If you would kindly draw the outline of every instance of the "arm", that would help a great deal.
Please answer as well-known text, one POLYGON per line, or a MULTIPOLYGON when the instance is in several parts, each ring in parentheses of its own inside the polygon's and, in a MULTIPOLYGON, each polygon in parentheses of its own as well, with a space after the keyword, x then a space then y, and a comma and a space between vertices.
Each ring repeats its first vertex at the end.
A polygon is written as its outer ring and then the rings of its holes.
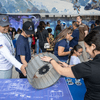
POLYGON ((13 33, 13 40, 15 35, 15 30, 13 33))
POLYGON ((25 69, 26 65, 23 65, 14 58, 16 57, 12 56, 12 55, 6 46, 2 45, 4 46, 0 47, 0 54, 4 56, 5 58, 6 59, 10 62, 17 68, 23 72, 21 73, 25 74, 23 75, 26 76, 26 72, 25 69))
POLYGON ((41 57, 41 60, 49 62, 50 60, 51 60, 51 61, 51 63, 54 68, 59 74, 64 76, 69 77, 75 78, 75 77, 71 69, 71 67, 64 67, 64 68, 59 65, 55 60, 52 60, 51 59, 52 59, 52 58, 44 56, 45 57, 41 57))
POLYGON ((68 65, 68 64, 64 62, 59 61, 57 62, 60 66, 67 67, 72 67, 76 65, 68 65))
POLYGON ((70 53, 70 51, 66 52, 64 52, 64 49, 66 48, 59 46, 58 47, 58 55, 61 56, 69 55, 70 53))
POLYGON ((51 63, 56 71, 61 75, 68 77, 70 77, 75 78, 75 77, 71 69, 71 67, 63 67, 65 68, 62 67, 58 64, 57 64, 55 60, 52 60, 51 63))
POLYGON ((88 28, 85 24, 84 27, 85 38, 87 36, 88 32, 88 28))
POLYGON ((68 64, 64 62, 59 61, 57 62, 60 66, 67 67, 68 67, 68 64))
POLYGON ((49 44, 50 44, 49 38, 49 34, 47 30, 45 32, 46 39, 49 44))
POLYGON ((25 56, 21 55, 20 56, 21 62, 25 65, 27 66, 27 63, 25 59, 25 56))
POLYGON ((88 32, 89 31, 84 31, 85 35, 85 38, 87 36, 88 32))
POLYGON ((83 78, 87 77, 85 78, 91 77, 92 72, 91 63, 93 61, 89 62, 85 62, 78 64, 74 66, 72 65, 74 67, 66 67, 68 68, 64 67, 65 68, 62 67, 58 64, 57 63, 55 60, 50 60, 53 58, 45 56, 40 58, 42 59, 41 60, 48 62, 51 62, 52 65, 57 72, 61 75, 65 76, 80 79, 78 78, 83 78))
POLYGON ((48 43, 50 44, 49 39, 49 37, 46 38, 48 43))
POLYGON ((71 35, 68 40, 71 41, 73 38, 71 35))

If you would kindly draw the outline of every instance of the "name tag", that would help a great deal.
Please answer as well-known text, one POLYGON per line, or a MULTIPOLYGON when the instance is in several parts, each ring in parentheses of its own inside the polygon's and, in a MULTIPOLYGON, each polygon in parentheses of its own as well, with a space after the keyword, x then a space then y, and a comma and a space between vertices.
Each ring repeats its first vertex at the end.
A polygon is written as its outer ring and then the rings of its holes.
POLYGON ((85 27, 82 25, 78 26, 81 27, 85 27))

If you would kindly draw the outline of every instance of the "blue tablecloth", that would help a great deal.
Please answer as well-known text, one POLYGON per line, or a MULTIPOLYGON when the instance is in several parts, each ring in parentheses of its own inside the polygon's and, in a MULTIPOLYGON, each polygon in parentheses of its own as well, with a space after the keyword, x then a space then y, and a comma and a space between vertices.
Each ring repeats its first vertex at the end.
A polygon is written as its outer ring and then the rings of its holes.
MULTIPOLYGON (((77 86, 75 83, 75 78, 71 78, 73 83, 75 84, 73 85, 68 85, 69 88, 73 98, 73 100, 84 100, 84 96, 86 91, 86 89, 83 79, 80 79, 80 82, 83 84, 81 86, 77 86)), ((65 79, 67 79, 66 76, 65 79)), ((67 81, 66 80, 66 82, 67 82, 67 81)))
MULTIPOLYGON (((82 85, 80 86, 75 85, 77 84, 71 85, 67 85, 67 81, 65 80, 68 78, 60 78, 57 83, 50 87, 45 89, 39 90, 34 89, 29 83, 27 79, 0 79, 0 100, 84 100, 84 97, 86 90, 84 83, 82 79, 81 80, 82 85)), ((75 83, 75 79, 73 78, 71 78, 74 83, 75 83)))
POLYGON ((50 87, 45 89, 39 90, 34 89, 29 83, 27 79, 0 79, 0 100, 73 100, 73 99, 67 84, 65 80, 65 78, 60 78, 57 83, 50 87))

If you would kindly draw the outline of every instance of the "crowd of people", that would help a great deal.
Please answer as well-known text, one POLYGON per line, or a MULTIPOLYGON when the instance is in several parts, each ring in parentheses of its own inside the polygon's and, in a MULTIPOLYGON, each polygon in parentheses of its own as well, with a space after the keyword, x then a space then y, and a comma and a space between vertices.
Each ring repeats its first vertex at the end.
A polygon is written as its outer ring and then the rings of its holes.
POLYGON ((50 23, 45 24, 45 22, 44 21, 40 21, 38 28, 37 26, 37 31, 35 31, 33 22, 27 21, 23 24, 23 25, 22 29, 18 29, 17 31, 13 28, 9 27, 10 24, 7 15, 0 15, 0 79, 4 79, 11 78, 12 76, 12 70, 13 64, 16 68, 16 72, 17 70, 20 78, 26 78, 26 73, 25 66, 26 68, 28 63, 31 59, 31 54, 37 55, 38 54, 44 52, 50 52, 52 53, 61 61, 57 62, 53 59, 47 56, 41 57, 41 60, 48 62, 52 64, 54 68, 60 75, 68 77, 76 78, 76 83, 81 81, 77 80, 78 79, 83 78, 87 89, 85 96, 85 100, 99 100, 100 96, 100 83, 99 79, 100 79, 99 75, 100 63, 100 41, 99 43, 100 37, 100 31, 99 20, 95 20, 95 26, 91 25, 91 30, 88 29, 87 25, 83 24, 82 22, 82 18, 81 16, 77 16, 75 21, 72 22, 72 27, 68 28, 68 27, 63 28, 61 23, 58 19, 57 24, 55 29, 54 36, 52 34, 52 30, 50 27, 50 23), (44 43, 48 43, 50 47, 48 48, 44 48, 44 43), (15 46, 15 50, 14 48, 12 40, 16 40, 15 46))

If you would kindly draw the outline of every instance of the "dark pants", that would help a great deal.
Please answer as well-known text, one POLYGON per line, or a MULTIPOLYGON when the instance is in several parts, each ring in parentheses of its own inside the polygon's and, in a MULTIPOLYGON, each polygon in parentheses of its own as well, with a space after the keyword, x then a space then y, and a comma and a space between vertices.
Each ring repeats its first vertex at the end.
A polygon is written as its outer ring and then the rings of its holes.
POLYGON ((19 73, 19 77, 22 78, 28 78, 25 76, 21 73, 19 73))
POLYGON ((19 74, 19 78, 28 78, 24 76, 21 71, 17 68, 15 68, 16 70, 19 74))
POLYGON ((40 47, 42 50, 42 52, 46 52, 46 49, 43 48, 45 47, 40 45, 40 47))

